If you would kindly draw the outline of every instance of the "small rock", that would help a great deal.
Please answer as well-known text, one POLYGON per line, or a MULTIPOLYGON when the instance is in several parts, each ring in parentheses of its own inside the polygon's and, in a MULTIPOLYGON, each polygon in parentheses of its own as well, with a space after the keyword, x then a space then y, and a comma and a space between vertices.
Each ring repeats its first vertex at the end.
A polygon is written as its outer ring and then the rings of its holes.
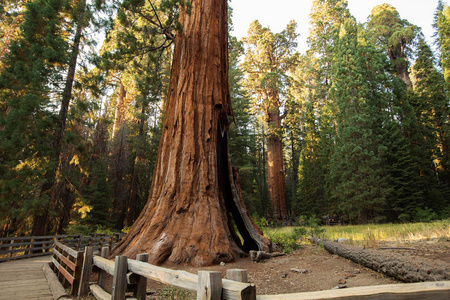
POLYGON ((221 262, 220 264, 221 266, 225 266, 227 264, 225 262, 221 262))
POLYGON ((282 278, 286 278, 288 275, 289 274, 285 273, 282 275, 282 278))
POLYGON ((346 282, 346 280, 342 279, 340 279, 338 283, 341 284, 345 284, 346 282))
POLYGON ((305 270, 307 269, 303 269, 291 268, 290 270, 294 272, 295 272, 303 274, 309 271, 305 270))
POLYGON ((348 278, 353 277, 357 276, 355 275, 357 274, 350 273, 348 274, 344 274, 344 276, 348 278))
POLYGON ((342 243, 344 243, 350 240, 347 239, 345 238, 338 238, 340 239, 336 239, 335 242, 342 243))
POLYGON ((345 288, 348 286, 345 284, 339 284, 339 285, 331 289, 340 289, 345 288))
POLYGON ((360 269, 356 269, 351 273, 356 274, 360 274, 361 272, 361 270, 360 269))

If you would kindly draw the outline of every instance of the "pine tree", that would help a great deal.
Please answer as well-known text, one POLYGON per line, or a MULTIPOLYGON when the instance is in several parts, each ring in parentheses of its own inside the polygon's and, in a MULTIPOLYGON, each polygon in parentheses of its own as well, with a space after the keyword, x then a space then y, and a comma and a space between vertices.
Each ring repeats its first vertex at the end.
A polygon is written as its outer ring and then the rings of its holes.
POLYGON ((25 6, 27 1, 23 0, 18 1, 4 0, 0 5, 0 73, 3 67, 3 59, 9 51, 9 47, 12 42, 18 38, 19 34, 19 29, 23 21, 25 6))
POLYGON ((301 74, 305 78, 300 81, 299 88, 301 92, 296 101, 304 101, 303 108, 304 115, 303 146, 299 170, 299 187, 298 194, 300 213, 307 215, 315 214, 320 216, 337 213, 337 204, 330 201, 328 181, 331 153, 335 146, 336 126, 336 106, 329 92, 332 84, 333 52, 336 46, 341 25, 347 20, 353 19, 348 9, 348 1, 322 0, 315 0, 313 4, 311 14, 311 27, 308 42, 310 48, 304 58, 301 68, 297 73, 301 74))
MULTIPOLYGON (((154 138, 159 136, 161 128, 161 113, 164 108, 164 99, 167 93, 168 77, 167 73, 170 68, 171 46, 173 42, 175 31, 180 28, 176 16, 178 2, 168 3, 163 1, 139 2, 124 1, 117 11, 117 17, 114 21, 101 50, 101 69, 108 74, 108 78, 116 87, 116 96, 113 128, 109 162, 112 173, 111 179, 114 183, 113 194, 114 227, 118 230, 122 229, 124 225, 130 226, 137 217, 145 202, 147 193, 151 183, 151 174, 156 158, 148 149, 149 138, 154 142, 154 138)), ((188 8, 189 4, 181 5, 188 8)))
POLYGON ((437 212, 443 211, 448 205, 449 171, 449 157, 450 153, 448 120, 449 114, 449 104, 445 89, 445 81, 441 73, 436 70, 433 60, 433 54, 430 48, 423 39, 419 40, 417 54, 417 58, 413 67, 413 92, 411 95, 419 124, 423 137, 423 153, 427 153, 427 157, 423 157, 422 175, 428 175, 423 177, 428 177, 426 184, 426 206, 433 209, 437 212))
POLYGON ((57 88, 62 78, 61 73, 68 60, 66 55, 68 46, 64 38, 62 29, 63 21, 61 13, 64 9, 62 1, 58 0, 45 1, 37 0, 27 4, 20 35, 17 39, 10 44, 9 51, 3 59, 4 67, 0 75, 1 114, 0 123, 0 152, 2 157, 1 168, 2 203, 14 203, 11 207, 12 215, 1 219, 9 221, 11 216, 16 219, 22 221, 32 215, 47 214, 46 208, 51 195, 41 193, 41 187, 49 182, 45 175, 55 168, 56 162, 50 159, 54 152, 52 136, 47 133, 54 130, 57 117, 53 112, 53 106, 52 99, 57 95, 53 90, 57 88))
POLYGON ((447 4, 443 4, 441 0, 439 0, 435 15, 434 23, 433 25, 437 32, 435 33, 437 45, 440 53, 440 63, 447 86, 447 90, 449 87, 448 85, 450 81, 450 9, 447 4))
POLYGON ((388 93, 382 55, 366 40, 361 29, 349 20, 341 28, 340 35, 337 45, 334 71, 332 92, 338 108, 337 121, 338 132, 335 150, 331 158, 331 180, 332 196, 338 204, 341 211, 350 221, 365 223, 369 221, 379 221, 383 219, 383 210, 386 204, 385 200, 389 193, 384 162, 386 147, 383 143, 382 127, 386 120, 386 112, 387 104, 385 100, 388 93))
POLYGON ((251 103, 251 99, 242 87, 241 82, 244 76, 243 72, 239 66, 239 59, 244 52, 243 43, 235 37, 229 37, 229 73, 230 95, 234 111, 234 116, 230 119, 229 140, 230 157, 232 165, 237 166, 241 175, 242 195, 245 203, 250 212, 262 215, 261 204, 259 200, 258 193, 254 186, 256 182, 255 169, 256 158, 255 160, 256 144, 254 126, 255 119, 250 115, 251 103))

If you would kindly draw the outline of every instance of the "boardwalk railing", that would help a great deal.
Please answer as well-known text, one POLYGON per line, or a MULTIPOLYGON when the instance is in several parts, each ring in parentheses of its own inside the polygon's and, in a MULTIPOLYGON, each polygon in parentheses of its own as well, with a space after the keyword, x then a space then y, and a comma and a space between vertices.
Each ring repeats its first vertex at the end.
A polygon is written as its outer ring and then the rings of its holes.
POLYGON ((231 300, 243 299, 248 300, 266 300, 322 299, 369 299, 380 300, 405 298, 443 300, 447 300, 450 293, 450 281, 390 285, 354 288, 336 291, 336 290, 280 295, 256 295, 256 286, 248 283, 247 270, 235 269, 227 270, 227 279, 221 279, 221 272, 207 271, 199 271, 197 275, 184 271, 168 269, 148 264, 148 254, 139 254, 135 260, 129 259, 125 256, 116 256, 114 261, 108 260, 109 248, 103 248, 101 256, 93 255, 92 247, 86 247, 84 255, 83 273, 81 277, 79 296, 87 295, 89 291, 99 300, 126 300, 126 292, 132 292, 134 297, 138 299, 146 299, 146 292, 147 278, 152 280, 197 293, 197 300, 218 300, 222 299, 231 300), (107 273, 113 275, 112 295, 105 291, 105 277, 107 273), (96 269, 99 273, 98 282, 88 285, 91 272, 96 269))
POLYGON ((108 236, 104 234, 93 234, 89 236, 75 235, 64 235, 42 236, 20 237, 16 237, 0 238, 0 262, 18 259, 29 258, 38 256, 49 255, 54 246, 54 242, 57 241, 76 250, 80 250, 87 246, 96 246, 100 249, 105 246, 113 247, 122 238, 122 234, 115 233, 115 234, 108 236))
POLYGON ((78 296, 84 296, 90 291, 97 299, 102 300, 110 299, 117 300, 124 300, 126 296, 126 291, 132 292, 134 297, 138 299, 145 299, 146 295, 147 278, 152 280, 197 293, 197 299, 205 300, 210 299, 224 299, 235 300, 239 299, 252 300, 256 299, 256 289, 254 285, 247 283, 247 274, 245 270, 236 270, 238 269, 227 270, 227 279, 221 279, 221 272, 209 271, 199 271, 198 275, 183 271, 168 269, 152 265, 147 262, 148 258, 148 254, 139 254, 135 260, 129 259, 125 256, 116 256, 114 261, 108 260, 109 248, 103 248, 100 256, 93 255, 92 247, 86 247, 84 255, 83 271, 81 277, 80 287, 78 296), (105 292, 105 279, 106 273, 113 275, 112 294, 105 292), (98 282, 89 286, 89 280, 91 273, 94 268, 99 272, 98 282))
POLYGON ((67 288, 70 287, 70 295, 77 295, 79 291, 81 275, 83 263, 84 253, 81 251, 77 251, 66 246, 55 240, 54 247, 52 253, 52 258, 50 266, 53 271, 57 276, 59 281, 62 283, 63 287, 67 288))

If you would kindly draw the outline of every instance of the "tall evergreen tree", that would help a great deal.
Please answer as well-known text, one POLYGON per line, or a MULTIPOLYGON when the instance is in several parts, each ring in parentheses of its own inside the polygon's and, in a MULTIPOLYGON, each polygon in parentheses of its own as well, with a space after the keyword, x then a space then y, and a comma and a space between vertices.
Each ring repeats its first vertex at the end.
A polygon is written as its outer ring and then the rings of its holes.
POLYGON ((337 213, 337 204, 330 202, 328 183, 331 154, 334 147, 337 128, 335 119, 337 108, 329 92, 332 84, 333 53, 338 40, 340 27, 346 20, 353 19, 348 9, 348 1, 324 0, 315 0, 313 2, 310 20, 311 27, 308 39, 309 48, 300 69, 297 73, 301 74, 304 79, 300 80, 299 91, 301 91, 297 101, 303 101, 303 118, 304 122, 303 145, 299 170, 299 184, 298 197, 301 214, 310 215, 315 214, 320 215, 337 213))
POLYGON ((241 175, 242 194, 245 204, 251 213, 263 214, 262 204, 256 187, 257 181, 255 174, 256 168, 256 143, 254 118, 250 115, 251 103, 251 97, 245 92, 241 82, 244 76, 243 72, 239 65, 239 60, 244 52, 243 43, 235 37, 229 37, 229 73, 230 95, 234 111, 234 117, 230 120, 229 141, 230 156, 232 165, 237 166, 241 175))
POLYGON ((21 29, 20 36, 10 44, 9 51, 3 60, 4 67, 0 75, 0 90, 1 108, 0 129, 1 177, 2 197, 1 202, 7 207, 11 207, 11 215, 1 219, 11 221, 10 217, 23 221, 31 215, 39 215, 46 214, 50 195, 41 193, 42 186, 48 183, 46 175, 55 168, 56 162, 51 159, 54 152, 52 136, 47 133, 55 129, 57 117, 53 112, 54 105, 53 100, 58 95, 54 92, 62 81, 61 73, 68 60, 67 54, 68 44, 64 38, 63 25, 63 1, 57 0, 45 1, 37 0, 27 4, 21 29))
POLYGON ((229 117, 232 113, 228 79, 228 51, 227 0, 210 0, 206 1, 194 0, 191 13, 185 9, 180 9, 180 20, 184 29, 176 33, 170 84, 157 160, 149 199, 143 211, 131 228, 127 235, 113 251, 112 255, 122 253, 132 257, 143 251, 150 252, 149 261, 156 264, 168 261, 175 263, 190 263, 197 266, 230 261, 245 251, 254 250, 269 250, 270 243, 256 227, 244 205, 240 193, 240 175, 231 167, 228 149, 228 139, 229 117), (238 236, 236 230, 241 234, 243 240, 238 236))
POLYGON ((293 68, 296 61, 295 49, 296 45, 296 23, 291 21, 281 33, 273 34, 269 28, 262 27, 258 21, 254 21, 250 26, 247 37, 243 39, 246 44, 246 54, 243 65, 246 75, 244 83, 247 89, 253 93, 255 98, 255 104, 263 114, 268 133, 267 148, 267 177, 269 193, 272 203, 273 214, 276 219, 283 220, 288 216, 285 196, 285 182, 282 137, 282 122, 285 117, 284 110, 284 102, 286 88, 289 80, 288 71, 293 68))
POLYGON ((338 108, 337 121, 338 132, 335 150, 331 158, 331 180, 332 196, 337 202, 341 211, 350 221, 363 223, 382 220, 385 206, 385 200, 389 193, 384 160, 384 156, 387 148, 383 143, 383 125, 386 121, 387 96, 388 96, 387 78, 384 72, 383 57, 367 40, 364 35, 364 31, 351 21, 347 21, 341 28, 340 34, 336 49, 332 92, 338 108))
POLYGON ((374 7, 369 17, 368 24, 369 31, 372 37, 373 42, 381 47, 389 57, 393 71, 398 76, 404 81, 408 88, 411 88, 412 86, 409 74, 409 61, 408 59, 412 53, 411 46, 419 31, 418 27, 409 23, 406 19, 401 19, 399 14, 393 6, 385 3, 374 7))
POLYGON ((450 81, 450 9, 447 4, 443 4, 441 0, 439 0, 435 15, 434 23, 433 25, 436 30, 436 40, 440 55, 440 63, 447 86, 446 88, 449 89, 448 85, 450 81))
POLYGON ((422 177, 428 178, 425 185, 426 206, 431 208, 438 212, 443 211, 448 205, 449 171, 449 157, 450 153, 448 120, 449 116, 449 103, 445 88, 445 81, 443 75, 436 70, 433 59, 433 54, 430 48, 422 38, 418 43, 417 58, 412 68, 413 74, 413 92, 411 96, 412 101, 423 137, 423 151, 427 156, 423 157, 422 172, 422 177))

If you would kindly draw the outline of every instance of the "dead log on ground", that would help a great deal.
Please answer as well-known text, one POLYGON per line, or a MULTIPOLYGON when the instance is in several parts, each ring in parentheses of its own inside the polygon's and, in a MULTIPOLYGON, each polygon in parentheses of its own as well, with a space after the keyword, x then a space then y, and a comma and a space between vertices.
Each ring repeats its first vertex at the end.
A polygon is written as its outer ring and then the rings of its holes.
POLYGON ((260 262, 261 260, 268 259, 274 257, 286 255, 283 253, 267 253, 263 251, 256 251, 252 250, 248 253, 250 253, 250 257, 252 261, 260 262))
POLYGON ((450 280, 450 264, 440 261, 434 261, 422 258, 412 260, 397 254, 369 249, 364 249, 359 247, 333 242, 326 240, 323 241, 313 237, 314 244, 323 244, 324 248, 329 252, 351 260, 364 266, 392 277, 403 282, 410 283, 428 281, 441 281, 450 280))

